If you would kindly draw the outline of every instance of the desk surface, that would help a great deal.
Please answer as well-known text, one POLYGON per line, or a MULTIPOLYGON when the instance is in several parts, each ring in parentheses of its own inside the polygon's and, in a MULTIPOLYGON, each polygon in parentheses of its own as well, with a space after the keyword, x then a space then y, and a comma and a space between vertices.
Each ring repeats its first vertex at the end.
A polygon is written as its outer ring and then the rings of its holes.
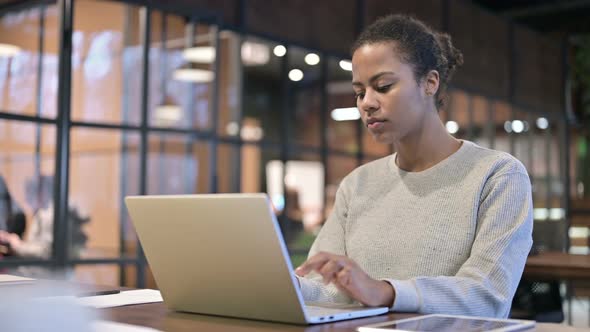
MULTIPOLYGON (((267 332, 276 331, 324 332, 353 331, 359 326, 415 316, 414 314, 402 314, 396 313, 368 318, 358 319, 327 324, 304 326, 282 324, 202 315, 172 312, 167 310, 163 303, 149 304, 103 309, 104 316, 107 320, 149 327, 168 332, 201 331, 231 331, 246 332, 263 331, 267 332)), ((568 332, 589 331, 558 324, 552 324, 538 323, 535 329, 529 331, 548 332, 568 332)))
MULTIPOLYGON (((187 331, 237 331, 241 332, 258 331, 303 331, 307 332, 326 331, 354 331, 359 326, 415 316, 411 314, 403 314, 395 313, 374 317, 333 323, 308 326, 300 326, 236 319, 174 312, 168 311, 163 303, 148 304, 108 309, 104 309, 105 318, 114 321, 150 327, 164 331, 176 332, 187 331)), ((558 252, 545 252, 528 258, 524 274, 528 277, 560 279, 590 279, 590 255, 575 255, 558 252)), ((534 331, 572 332, 577 331, 589 331, 586 329, 580 329, 558 324, 538 323, 534 331)))
POLYGON ((590 280, 590 255, 577 255, 560 252, 543 252, 528 258, 523 275, 528 278, 541 279, 561 279, 572 280, 577 279, 590 280))
MULTIPOLYGON (((227 318, 169 311, 163 303, 154 303, 150 304, 135 305, 97 310, 100 316, 106 320, 148 327, 169 332, 196 331, 236 331, 240 332, 259 331, 301 331, 310 332, 343 331, 354 331, 359 326, 415 316, 415 314, 407 314, 395 313, 373 317, 332 323, 306 326, 291 325, 258 321, 227 318)), ((115 289, 119 287, 111 287, 75 284, 66 282, 38 281, 37 283, 14 285, 0 285, 0 292, 2 296, 9 295, 21 297, 43 295, 47 296, 70 295, 81 292, 115 289), (39 294, 39 289, 46 290, 39 294), (47 285, 56 286, 48 288, 47 285)), ((568 332, 589 331, 586 329, 579 329, 557 324, 538 324, 534 331, 547 332, 568 332)))

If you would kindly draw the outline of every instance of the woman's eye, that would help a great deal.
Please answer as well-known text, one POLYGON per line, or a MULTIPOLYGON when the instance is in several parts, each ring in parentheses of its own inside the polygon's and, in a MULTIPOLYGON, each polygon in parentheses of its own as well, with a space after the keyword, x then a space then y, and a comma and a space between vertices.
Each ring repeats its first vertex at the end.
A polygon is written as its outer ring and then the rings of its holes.
POLYGON ((360 99, 358 98, 363 99, 365 94, 363 93, 365 92, 358 92, 360 93, 356 93, 355 96, 355 100, 356 100, 360 99))
POLYGON ((378 86, 376 90, 381 93, 386 92, 390 89, 393 84, 387 84, 389 85, 378 86))

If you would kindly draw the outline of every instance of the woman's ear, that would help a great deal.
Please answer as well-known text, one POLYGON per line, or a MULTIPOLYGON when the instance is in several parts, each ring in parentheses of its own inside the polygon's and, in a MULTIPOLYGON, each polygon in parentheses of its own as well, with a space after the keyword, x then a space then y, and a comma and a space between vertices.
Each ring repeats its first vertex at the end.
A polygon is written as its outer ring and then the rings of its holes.
POLYGON ((434 96, 437 92, 439 88, 440 83, 439 78, 440 80, 438 71, 434 70, 430 70, 426 75, 424 82, 425 91, 426 95, 430 96, 434 96))

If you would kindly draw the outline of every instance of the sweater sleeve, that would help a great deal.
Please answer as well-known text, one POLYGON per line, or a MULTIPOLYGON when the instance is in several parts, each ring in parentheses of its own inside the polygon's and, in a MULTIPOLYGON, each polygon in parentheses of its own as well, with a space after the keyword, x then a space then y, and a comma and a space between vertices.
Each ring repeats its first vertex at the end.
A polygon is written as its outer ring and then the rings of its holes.
POLYGON ((395 288, 396 297, 391 310, 424 313, 439 313, 497 317, 508 317, 512 300, 523 271, 527 256, 532 246, 532 198, 530 181, 526 171, 513 171, 508 173, 498 174, 490 178, 484 186, 478 209, 476 234, 469 257, 454 276, 417 277, 406 280, 384 279, 395 288))
MULTIPOLYGON (((346 255, 345 240, 345 225, 348 214, 348 199, 345 185, 346 177, 339 187, 336 195, 334 207, 328 219, 322 227, 309 252, 308 258, 313 256, 319 252, 328 252, 339 255, 346 255)), ((305 301, 316 302, 349 303, 353 301, 347 296, 338 290, 333 284, 325 285, 322 280, 321 276, 314 272, 312 272, 304 277, 297 277, 300 283, 303 297, 305 301)))
POLYGON ((36 215, 32 224, 28 236, 27 240, 21 242, 21 244, 17 247, 12 248, 17 255, 23 257, 31 257, 47 259, 51 256, 51 252, 53 240, 53 222, 52 218, 43 218, 42 216, 36 215))

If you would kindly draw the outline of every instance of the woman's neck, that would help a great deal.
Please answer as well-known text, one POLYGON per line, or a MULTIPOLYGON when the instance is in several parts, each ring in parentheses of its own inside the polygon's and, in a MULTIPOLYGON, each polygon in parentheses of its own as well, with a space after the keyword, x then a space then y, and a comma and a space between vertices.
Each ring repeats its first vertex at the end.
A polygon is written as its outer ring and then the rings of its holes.
POLYGON ((438 114, 435 113, 426 117, 422 126, 399 141, 393 143, 396 152, 397 152, 395 161, 399 168, 409 172, 418 172, 423 171, 435 165, 449 156, 458 150, 462 143, 448 133, 438 117, 438 114))

